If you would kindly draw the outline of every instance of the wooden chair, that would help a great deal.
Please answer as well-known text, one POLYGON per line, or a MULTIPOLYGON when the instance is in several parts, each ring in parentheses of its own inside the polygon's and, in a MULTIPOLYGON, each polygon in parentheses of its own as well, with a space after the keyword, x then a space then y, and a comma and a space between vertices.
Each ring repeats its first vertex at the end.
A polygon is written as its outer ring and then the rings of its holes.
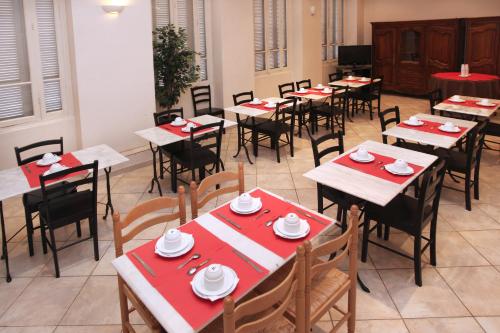
MULTIPOLYGON (((115 253, 116 257, 123 255, 123 248, 124 244, 133 239, 136 235, 145 230, 158 224, 179 219, 182 226, 186 221, 186 215, 185 192, 184 187, 180 186, 178 190, 178 198, 160 197, 147 201, 133 208, 122 221, 118 212, 113 213, 113 225, 114 233, 115 253), (166 208, 173 208, 178 206, 178 211, 174 213, 168 213, 153 217, 146 220, 135 226, 124 234, 123 230, 139 219, 150 214, 166 208)), ((122 331, 125 333, 136 333, 130 321, 129 314, 136 310, 151 331, 157 333, 161 332, 161 326, 158 322, 121 277, 118 275, 119 296, 122 322, 122 331), (128 300, 132 305, 131 309, 128 306, 128 300)))
POLYGON ((224 325, 224 333, 248 333, 252 332, 267 333, 294 332, 299 333, 303 333, 307 332, 306 327, 305 291, 306 287, 305 282, 305 250, 303 245, 297 246, 297 253, 295 262, 292 268, 282 281, 275 287, 267 292, 242 303, 235 307, 235 302, 230 296, 225 298, 223 319, 224 325), (294 321, 289 321, 284 315, 287 309, 292 306, 297 310, 298 315, 294 321))
POLYGON ((198 210, 206 205, 211 200, 221 195, 238 191, 240 195, 244 192, 244 170, 243 163, 239 161, 238 168, 238 173, 227 171, 220 172, 209 176, 204 179, 201 182, 199 186, 193 180, 190 185, 191 207, 192 219, 198 217, 198 210), (238 180, 238 183, 230 186, 222 187, 218 186, 222 183, 231 181, 238 180), (208 189, 216 185, 216 190, 206 194, 200 201, 200 196, 207 192, 208 189))

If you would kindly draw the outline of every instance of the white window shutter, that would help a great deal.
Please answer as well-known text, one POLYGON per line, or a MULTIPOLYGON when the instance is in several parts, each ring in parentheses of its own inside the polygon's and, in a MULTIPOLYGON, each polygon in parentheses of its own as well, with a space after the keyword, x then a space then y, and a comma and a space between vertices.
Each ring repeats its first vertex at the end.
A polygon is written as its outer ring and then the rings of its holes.
POLYGON ((196 0, 195 7, 198 20, 198 27, 197 31, 198 35, 198 43, 197 52, 199 53, 200 63, 199 61, 200 71, 200 80, 208 80, 207 58, 206 37, 205 7, 205 0, 196 0))
POLYGON ((153 23, 155 28, 158 28, 166 26, 170 23, 170 5, 169 0, 154 0, 153 3, 153 18, 154 22, 153 23))
POLYGON ((33 106, 31 92, 31 86, 25 32, 24 11, 21 0, 0 0, 0 104, 0 120, 16 118, 26 116, 33 115, 33 106))
POLYGON ((266 69, 265 53, 265 29, 264 4, 264 0, 253 0, 254 22, 254 38, 255 60, 255 71, 261 71, 266 69))

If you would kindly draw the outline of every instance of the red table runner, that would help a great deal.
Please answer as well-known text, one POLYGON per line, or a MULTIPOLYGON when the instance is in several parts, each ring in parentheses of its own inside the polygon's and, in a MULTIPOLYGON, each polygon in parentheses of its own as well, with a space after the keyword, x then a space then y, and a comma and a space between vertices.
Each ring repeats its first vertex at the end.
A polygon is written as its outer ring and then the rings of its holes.
POLYGON ((262 110, 270 112, 274 111, 277 108, 275 107, 270 108, 265 106, 268 103, 264 102, 259 103, 261 104, 256 104, 246 103, 240 104, 243 106, 256 109, 262 110))
POLYGON ((461 72, 442 72, 440 73, 434 73, 432 76, 436 78, 449 80, 466 81, 485 81, 496 80, 500 79, 500 77, 495 75, 476 73, 472 73, 467 77, 463 77, 459 76, 461 72))
POLYGON ((329 93, 324 93, 321 91, 322 89, 311 88, 305 93, 297 93, 299 92, 290 93, 290 95, 297 97, 303 97, 306 95, 316 95, 320 96, 327 97, 331 96, 331 92, 329 93))
POLYGON ((446 103, 456 105, 471 107, 479 108, 492 109, 496 108, 497 106, 496 104, 492 106, 484 106, 476 104, 479 101, 475 100, 466 100, 463 102, 455 102, 449 99, 448 99, 444 102, 446 103))
MULTIPOLYGON (((38 166, 35 161, 22 166, 20 166, 31 188, 36 188, 40 186, 40 177, 45 171, 49 170, 50 166, 38 166)), ((82 163, 71 153, 67 153, 63 155, 62 154, 61 159, 58 163, 62 165, 66 166, 70 168, 82 165, 82 163)), ((46 182, 48 184, 60 181, 60 180, 73 177, 78 175, 82 175, 88 173, 85 171, 80 171, 69 174, 64 177, 59 178, 51 180, 46 182)))
POLYGON ((243 229, 236 229, 244 235, 285 259, 296 252, 296 247, 305 240, 313 238, 325 228, 333 222, 317 214, 309 213, 319 220, 324 222, 324 225, 297 212, 297 210, 304 211, 304 210, 290 203, 284 201, 259 189, 257 189, 249 193, 254 197, 260 197, 262 201, 263 205, 260 211, 256 213, 248 215, 242 215, 232 212, 228 203, 211 212, 214 217, 231 227, 236 228, 231 224, 216 215, 220 213, 234 222, 238 223, 243 229), (275 234, 272 227, 266 227, 265 223, 270 220, 275 220, 277 216, 285 217, 287 213, 295 213, 302 219, 306 219, 311 227, 310 233, 306 237, 296 240, 283 239, 275 234), (271 212, 263 215, 257 220, 256 216, 265 209, 269 209, 271 212))
MULTIPOLYGON (((183 132, 181 129, 186 126, 187 126, 187 123, 192 123, 196 125, 197 127, 202 125, 196 122, 189 120, 188 119, 186 125, 182 126, 174 126, 170 124, 164 124, 159 126, 159 127, 176 135, 182 137, 188 137, 190 136, 190 132, 183 132)), ((208 129, 198 132, 197 133, 197 134, 207 132, 213 130, 210 128, 206 128, 208 129)))
POLYGON ((193 249, 179 258, 163 258, 154 253, 156 240, 151 241, 131 251, 126 254, 136 267, 151 284, 195 330, 199 330, 223 311, 223 299, 213 302, 199 298, 194 294, 190 283, 194 276, 186 275, 189 268, 207 259, 211 259, 203 268, 210 264, 217 263, 230 267, 237 273, 239 280, 238 285, 231 295, 236 300, 242 297, 249 289, 253 289, 266 275, 270 272, 256 263, 263 271, 259 273, 241 258, 234 253, 232 247, 218 238, 202 227, 195 220, 180 227, 182 231, 193 235, 195 242, 193 249), (135 253, 152 268, 156 275, 156 278, 149 274, 131 253, 135 253), (194 260, 181 270, 176 268, 194 253, 201 253, 201 258, 194 260))
POLYGON ((424 124, 421 126, 414 126, 408 125, 403 122, 399 123, 397 126, 399 127, 411 129, 418 131, 447 136, 456 138, 460 138, 467 129, 468 128, 458 126, 460 130, 460 132, 454 133, 442 131, 438 128, 443 124, 438 122, 434 122, 425 120, 421 120, 424 124))
POLYGON ((350 80, 344 79, 341 81, 348 83, 356 83, 367 84, 371 83, 371 79, 370 81, 362 81, 358 79, 354 80, 350 80))
MULTIPOLYGON (((405 176, 401 175, 395 175, 382 168, 383 165, 394 163, 395 159, 394 158, 381 155, 377 154, 373 152, 368 152, 375 157, 375 160, 369 163, 362 163, 354 161, 350 158, 349 153, 333 161, 333 163, 339 164, 373 176, 399 184, 405 183, 405 182, 414 175, 405 176)), ((407 164, 412 167, 417 174, 423 167, 410 163, 407 164)))

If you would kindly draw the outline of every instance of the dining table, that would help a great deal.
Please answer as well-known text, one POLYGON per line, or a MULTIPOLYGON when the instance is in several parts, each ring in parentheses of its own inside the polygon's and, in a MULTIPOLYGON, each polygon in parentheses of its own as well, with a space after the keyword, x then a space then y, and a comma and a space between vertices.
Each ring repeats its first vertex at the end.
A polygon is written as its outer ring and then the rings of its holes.
POLYGON ((478 104, 482 99, 482 98, 470 96, 458 95, 453 95, 435 106, 434 105, 434 109, 442 112, 453 113, 463 117, 473 119, 488 118, 492 118, 500 108, 500 100, 496 99, 488 99, 492 106, 485 106, 478 104), (453 100, 460 100, 460 102, 456 102, 453 100))
POLYGON ((483 98, 500 98, 500 78, 498 75, 478 73, 471 73, 466 76, 461 76, 461 72, 439 72, 431 75, 429 85, 431 90, 440 89, 444 97, 445 96, 449 96, 457 94, 462 95, 477 96, 483 98))
MULTIPOLYGON (((158 158, 158 154, 160 154, 160 147, 185 140, 190 139, 190 133, 185 133, 181 131, 179 127, 177 128, 170 126, 156 126, 134 132, 136 135, 149 142, 149 146, 152 153, 153 169, 153 175, 149 192, 152 193, 155 184, 157 186, 160 196, 163 195, 158 176, 157 162, 158 158)), ((187 121, 196 125, 205 125, 222 121, 224 121, 223 128, 229 128, 237 124, 233 121, 224 119, 209 115, 203 115, 188 119, 187 121)), ((203 135, 206 131, 195 134, 198 135, 203 135)), ((216 130, 215 126, 212 130, 216 130)))
POLYGON ((233 269, 239 280, 231 296, 235 301, 239 301, 255 289, 261 283, 286 264, 294 259, 297 246, 309 239, 314 245, 326 240, 337 227, 334 220, 264 189, 258 187, 246 192, 255 198, 260 198, 262 205, 258 212, 248 215, 241 215, 233 212, 229 201, 178 227, 181 232, 192 235, 194 239, 194 247, 188 252, 180 257, 172 258, 165 258, 155 253, 155 245, 158 239, 152 240, 136 248, 113 260, 112 264, 120 276, 166 331, 180 333, 198 332, 218 318, 223 312, 223 297, 210 300, 196 294, 192 284, 196 278, 187 274, 192 267, 208 265, 218 263, 233 269), (287 213, 295 213, 302 219, 306 220, 310 228, 309 233, 304 237, 297 239, 284 239, 274 231, 278 218, 286 216, 287 213), (199 254, 197 259, 180 268, 179 264, 183 263, 194 254, 199 254))
POLYGON ((373 82, 377 82, 381 80, 378 78, 373 79, 369 78, 361 77, 357 76, 353 76, 350 78, 346 77, 336 81, 331 82, 327 83, 331 86, 344 87, 348 87, 352 89, 358 89, 366 86, 372 83, 373 82))
POLYGON ((407 140, 421 144, 428 145, 441 148, 448 149, 456 145, 462 138, 466 136, 469 131, 477 125, 477 122, 428 114, 421 113, 413 115, 421 122, 419 126, 409 125, 407 121, 404 121, 396 125, 385 130, 382 135, 390 136, 398 139, 407 140), (447 132, 440 130, 440 126, 448 122, 449 122, 458 127, 458 131, 454 133, 447 132))
MULTIPOLYGON (((6 234, 5 221, 3 210, 3 201, 32 191, 40 188, 39 176, 47 169, 31 167, 28 165, 24 165, 0 171, 0 223, 2 235, 2 257, 5 261, 6 273, 6 279, 8 283, 12 280, 9 267, 8 248, 8 243, 15 235, 8 239, 6 234)), ((67 153, 62 155, 63 160, 71 161, 72 166, 92 163, 94 160, 98 160, 98 168, 105 171, 107 198, 105 213, 103 218, 107 218, 109 212, 114 213, 112 202, 110 186, 110 175, 112 167, 128 161, 127 158, 107 145, 102 144, 67 153)), ((75 174, 70 174, 58 181, 65 180, 79 175, 75 174)))

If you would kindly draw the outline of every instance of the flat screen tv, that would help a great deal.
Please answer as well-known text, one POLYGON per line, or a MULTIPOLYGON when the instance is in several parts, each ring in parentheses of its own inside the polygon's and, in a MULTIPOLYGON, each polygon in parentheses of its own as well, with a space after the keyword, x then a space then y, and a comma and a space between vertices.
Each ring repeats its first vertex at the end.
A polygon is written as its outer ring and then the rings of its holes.
POLYGON ((371 65, 371 45, 352 45, 348 46, 339 46, 338 51, 338 64, 342 66, 367 65, 371 65))

